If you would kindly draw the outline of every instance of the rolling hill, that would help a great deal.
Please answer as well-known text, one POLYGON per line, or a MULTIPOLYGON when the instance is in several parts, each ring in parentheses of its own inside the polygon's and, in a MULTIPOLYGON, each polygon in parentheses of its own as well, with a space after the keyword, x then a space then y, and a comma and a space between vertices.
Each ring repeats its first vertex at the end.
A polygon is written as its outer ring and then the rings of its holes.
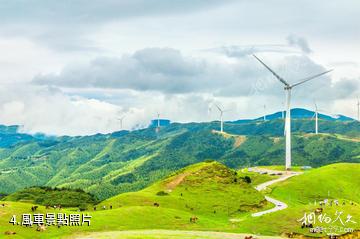
POLYGON ((274 187, 271 194, 277 198, 289 201, 296 204, 307 204, 316 201, 324 200, 325 198, 332 199, 343 199, 360 203, 360 164, 342 163, 337 164, 333 164, 308 171, 301 175, 288 180, 288 181, 280 183, 274 187))
MULTIPOLYGON (((100 134, 89 136, 67 137, 69 136, 58 137, 34 136, 23 134, 19 136, 15 127, 2 127, 1 131, 3 135, 0 142, 0 193, 11 193, 24 188, 34 186, 64 187, 75 189, 80 188, 95 195, 100 199, 106 199, 119 193, 140 190, 161 179, 181 168, 210 159, 214 159, 234 169, 247 166, 262 165, 278 165, 283 164, 284 153, 283 122, 280 118, 263 122, 258 120, 244 123, 225 123, 226 134, 221 134, 216 130, 219 126, 219 122, 201 123, 189 123, 185 124, 175 123, 161 128, 158 133, 152 128, 131 131, 122 131, 109 134, 100 134)), ((293 165, 309 165, 315 167, 340 162, 360 162, 360 123, 355 121, 329 120, 319 120, 320 135, 312 135, 314 124, 313 120, 299 118, 293 120, 293 165)))
MULTIPOLYGON (((107 238, 211 238, 215 235, 213 231, 221 232, 216 238, 243 238, 238 235, 224 233, 228 232, 259 235, 267 235, 271 238, 278 238, 292 232, 312 236, 307 238, 319 237, 325 238, 323 234, 310 234, 308 228, 301 228, 299 220, 306 213, 312 212, 319 206, 309 202, 318 197, 314 196, 311 190, 319 191, 319 197, 328 197, 326 191, 327 185, 334 189, 341 189, 346 185, 343 191, 336 190, 332 197, 347 202, 336 206, 324 206, 324 213, 333 218, 337 211, 342 211, 346 215, 351 214, 353 220, 358 220, 360 216, 360 204, 351 205, 350 201, 358 203, 359 195, 355 187, 359 185, 360 171, 359 164, 340 163, 326 166, 308 171, 301 175, 275 185, 269 193, 273 197, 280 199, 290 205, 287 209, 259 217, 250 217, 251 212, 266 209, 273 206, 264 204, 264 195, 254 190, 254 186, 261 182, 269 180, 271 176, 232 170, 219 163, 209 161, 192 165, 177 171, 171 175, 138 192, 125 193, 108 199, 97 205, 97 209, 83 212, 92 216, 92 226, 66 227, 50 227, 44 232, 38 232, 33 228, 15 226, 10 229, 16 232, 18 238, 107 238), (198 217, 197 223, 193 223, 188 220, 192 217, 198 217), (250 175, 251 183, 244 177, 250 175), (108 209, 111 204, 113 209, 108 209), (287 196, 287 190, 291 196, 287 196)), ((22 213, 28 213, 32 204, 17 202, 4 202, 6 206, 2 208, 0 220, 0 231, 9 230, 8 220, 15 214, 20 218, 22 213)), ((41 206, 38 212, 44 213, 55 211, 41 206)), ((69 209, 65 208, 61 212, 68 213, 75 213, 69 209)), ((360 229, 358 224, 350 224, 353 229, 360 229)), ((331 226, 341 226, 341 222, 337 221, 331 226)), ((317 222, 314 226, 326 226, 326 224, 317 222)), ((354 236, 345 238, 358 238, 354 236)))
MULTIPOLYGON (((360 196, 359 192, 360 174, 360 164, 346 163, 339 163, 325 166, 305 172, 301 175, 289 179, 274 185, 269 190, 268 194, 272 197, 287 203, 290 207, 285 210, 253 219, 242 223, 242 231, 246 232, 269 234, 280 235, 286 232, 294 232, 311 236, 321 237, 324 234, 314 234, 310 233, 308 228, 301 228, 301 222, 298 221, 303 217, 305 213, 309 214, 315 211, 315 209, 320 207, 319 201, 327 200, 339 200, 339 205, 332 204, 332 206, 328 203, 323 209, 322 214, 328 216, 331 220, 330 224, 316 219, 314 226, 321 226, 327 228, 333 227, 346 228, 351 228, 355 230, 359 230, 360 207, 359 202, 360 196), (344 223, 348 214, 358 223, 344 223), (339 212, 341 211, 343 223, 336 219, 339 212)), ((342 232, 333 232, 337 234, 345 234, 342 232)), ((350 238, 359 238, 355 236, 350 238)))
POLYGON ((99 206, 107 206, 112 205, 114 208, 134 206, 148 206, 153 207, 154 203, 161 207, 185 211, 198 215, 205 215, 209 218, 213 217, 222 218, 244 213, 262 208, 268 204, 261 193, 255 190, 250 177, 246 178, 242 174, 230 169, 223 165, 217 162, 205 162, 189 166, 172 174, 171 176, 152 185, 138 192, 124 193, 101 202, 99 206))

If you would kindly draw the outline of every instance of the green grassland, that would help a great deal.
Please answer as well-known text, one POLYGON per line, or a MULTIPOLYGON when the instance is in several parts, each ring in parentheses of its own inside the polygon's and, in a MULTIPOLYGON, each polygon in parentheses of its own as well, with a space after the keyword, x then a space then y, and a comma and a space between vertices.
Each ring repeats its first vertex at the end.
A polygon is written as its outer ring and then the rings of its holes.
POLYGON ((360 203, 360 164, 348 163, 340 163, 326 166, 308 171, 301 175, 275 185, 272 190, 271 195, 279 199, 286 201, 290 204, 307 204, 312 203, 316 200, 317 201, 327 199, 345 199, 349 201, 354 201, 360 203))
MULTIPOLYGON (((29 213, 32 204, 17 202, 5 202, 6 206, 0 209, 0 232, 12 230, 18 233, 10 238, 61 238, 65 236, 72 238, 78 235, 96 237, 96 232, 103 232, 107 235, 121 235, 117 238, 214 238, 210 235, 182 234, 171 230, 198 231, 210 231, 244 233, 279 236, 287 232, 294 232, 310 235, 309 229, 301 229, 299 220, 307 213, 311 213, 320 206, 314 204, 315 200, 332 199, 339 199, 341 203, 337 206, 325 206, 323 212, 334 219, 336 211, 343 211, 343 221, 349 213, 358 224, 346 224, 355 229, 360 229, 359 223, 360 215, 359 195, 360 165, 347 163, 335 164, 307 171, 300 175, 274 185, 268 192, 270 196, 285 202, 289 205, 287 209, 255 218, 250 216, 251 212, 264 210, 273 206, 264 203, 264 196, 252 188, 257 184, 272 179, 276 176, 258 174, 232 170, 216 162, 205 162, 189 166, 174 173, 170 176, 138 192, 120 194, 98 204, 96 210, 84 211, 93 217, 91 226, 69 227, 49 227, 45 232, 36 232, 35 228, 27 228, 19 226, 12 226, 8 222, 14 213, 20 218, 21 213, 29 213), (147 229, 163 229, 170 230, 158 236, 151 234, 144 236, 141 231, 137 233, 129 230, 145 230, 147 229), (199 218, 196 223, 192 223, 188 220, 194 216, 199 218), (245 180, 245 176, 251 177, 251 183, 245 180), (108 209, 111 204, 114 209, 108 209), (156 202, 160 206, 153 206, 156 202), (130 231, 121 233, 117 231, 130 231), (344 200, 346 205, 341 205, 344 200), (356 203, 351 205, 351 201, 356 203)), ((75 213, 74 209, 62 209, 62 212, 75 213)), ((50 211, 40 206, 39 211, 44 213, 50 211)), ((331 225, 341 226, 339 221, 331 225)))
POLYGON ((138 192, 120 194, 104 201, 100 205, 117 207, 138 206, 153 206, 154 203, 158 203, 161 207, 170 208, 187 211, 195 215, 206 215, 209 217, 226 218, 258 209, 267 205, 263 195, 256 191, 253 187, 254 183, 249 183, 245 181, 245 176, 230 169, 223 165, 216 162, 206 162, 189 166, 184 169, 177 172, 172 176, 138 192))
MULTIPOLYGON (((302 218, 306 212, 308 214, 320 207, 319 202, 325 199, 334 200, 339 200, 340 205, 325 206, 323 213, 335 219, 336 212, 343 212, 342 219, 345 223, 347 214, 350 214, 357 223, 355 224, 350 223, 345 225, 349 227, 359 230, 360 212, 360 192, 359 188, 360 182, 360 164, 341 163, 330 165, 304 172, 303 174, 278 183, 271 188, 269 195, 272 197, 287 203, 289 207, 288 209, 250 220, 243 221, 241 226, 243 230, 254 233, 259 232, 266 234, 279 234, 290 231, 308 235, 315 236, 314 234, 309 233, 309 229, 302 229, 298 220, 302 218)), ((326 227, 333 226, 337 226, 344 227, 338 221, 333 224, 329 224, 317 222, 316 226, 322 226, 326 227)), ((316 236, 322 236, 318 233, 316 236)))

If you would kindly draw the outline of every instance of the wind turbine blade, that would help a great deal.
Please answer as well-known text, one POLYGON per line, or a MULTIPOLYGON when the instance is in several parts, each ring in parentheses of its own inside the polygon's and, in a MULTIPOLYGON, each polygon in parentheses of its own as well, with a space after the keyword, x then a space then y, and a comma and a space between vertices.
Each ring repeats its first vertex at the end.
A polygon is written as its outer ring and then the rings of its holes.
POLYGON ((311 120, 315 117, 316 113, 316 111, 311 118, 311 120))
POLYGON ((313 76, 308 77, 301 80, 299 82, 292 85, 290 86, 293 87, 294 87, 304 83, 313 79, 319 77, 332 71, 334 70, 329 70, 324 72, 323 72, 319 74, 317 74, 313 76))
POLYGON ((223 110, 216 104, 214 104, 220 112, 223 112, 223 110))
POLYGON ((276 73, 261 60, 255 55, 253 54, 254 57, 266 68, 281 82, 287 86, 290 86, 285 80, 276 73))

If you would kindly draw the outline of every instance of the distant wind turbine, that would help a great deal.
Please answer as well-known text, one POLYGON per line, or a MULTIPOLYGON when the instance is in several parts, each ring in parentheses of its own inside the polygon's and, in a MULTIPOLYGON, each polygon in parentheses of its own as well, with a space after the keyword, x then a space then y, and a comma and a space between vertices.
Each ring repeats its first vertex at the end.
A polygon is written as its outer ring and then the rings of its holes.
POLYGON ((358 96, 357 98, 357 118, 360 123, 360 101, 358 96))
POLYGON ((125 115, 121 116, 123 117, 118 118, 118 120, 120 123, 120 128, 123 129, 123 121, 125 117, 125 115))
POLYGON ((221 108, 216 104, 214 104, 219 111, 220 113, 220 132, 223 133, 223 116, 224 112, 228 111, 226 110, 224 110, 221 108))
POLYGON ((157 113, 157 127, 160 127, 160 113, 157 113))
POLYGON ((156 126, 155 130, 157 134, 160 130, 160 113, 157 113, 157 128, 156 126))
POLYGON ((286 93, 286 112, 285 127, 286 147, 286 151, 285 164, 286 170, 290 170, 291 168, 291 115, 290 117, 291 111, 291 104, 290 106, 291 98, 291 91, 293 88, 313 79, 323 75, 333 70, 329 70, 319 74, 305 78, 296 83, 291 85, 276 73, 262 61, 255 55, 253 55, 258 61, 276 77, 280 82, 284 84, 284 89, 286 93))
POLYGON ((314 114, 312 118, 316 117, 315 118, 315 134, 318 134, 318 108, 316 103, 314 100, 315 110, 314 114))
POLYGON ((264 106, 264 113, 263 120, 266 121, 266 105, 264 104, 263 108, 264 106))

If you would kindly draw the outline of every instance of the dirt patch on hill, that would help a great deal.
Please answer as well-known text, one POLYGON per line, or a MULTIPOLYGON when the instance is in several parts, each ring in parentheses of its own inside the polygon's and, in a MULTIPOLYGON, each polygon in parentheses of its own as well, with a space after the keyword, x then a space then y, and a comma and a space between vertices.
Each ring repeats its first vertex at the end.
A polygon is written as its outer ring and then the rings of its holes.
POLYGON ((168 190, 172 190, 180 184, 190 173, 189 172, 187 173, 183 173, 179 175, 178 175, 172 180, 168 183, 166 185, 166 189, 168 190))
POLYGON ((246 136, 234 136, 235 139, 234 146, 236 148, 240 146, 246 141, 246 136))

